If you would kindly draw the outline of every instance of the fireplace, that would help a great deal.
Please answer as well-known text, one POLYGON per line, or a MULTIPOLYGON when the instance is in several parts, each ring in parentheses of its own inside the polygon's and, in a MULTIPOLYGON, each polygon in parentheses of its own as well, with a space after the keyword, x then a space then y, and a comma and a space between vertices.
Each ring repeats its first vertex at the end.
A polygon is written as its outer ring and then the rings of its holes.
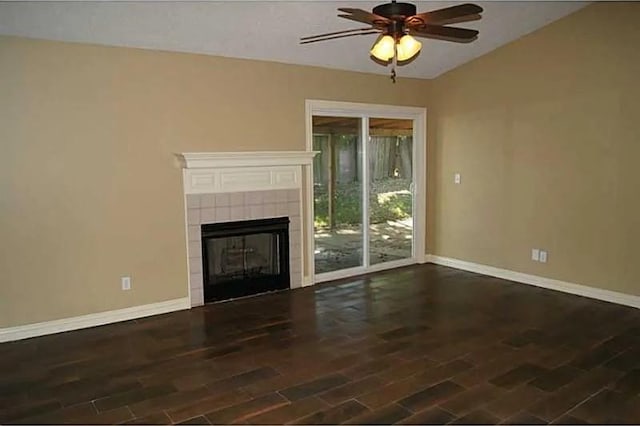
MULTIPOLYGON (((311 166, 314 152, 279 151, 273 152, 221 153, 183 153, 178 156, 183 169, 188 267, 188 294, 192 308, 205 303, 205 286, 208 301, 220 300, 273 290, 299 288, 303 286, 304 254, 311 247, 303 240, 303 166, 311 166), (275 227, 251 233, 259 236, 250 237, 245 232, 249 227, 267 225, 275 227), (277 249, 266 255, 262 253, 266 248, 277 249)), ((310 203, 309 194, 304 198, 310 203)), ((307 253, 307 258, 313 258, 312 254, 307 253)), ((312 217, 307 221, 312 224, 312 217)))
POLYGON ((277 217, 267 219, 201 224, 204 301, 209 302, 224 300, 290 288, 289 253, 289 217, 277 217))

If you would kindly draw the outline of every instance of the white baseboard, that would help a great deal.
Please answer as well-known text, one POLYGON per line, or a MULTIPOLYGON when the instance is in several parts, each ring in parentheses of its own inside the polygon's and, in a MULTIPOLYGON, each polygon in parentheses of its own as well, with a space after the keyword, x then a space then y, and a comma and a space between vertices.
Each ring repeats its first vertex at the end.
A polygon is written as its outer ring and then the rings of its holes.
POLYGON ((0 328, 0 342, 5 342, 24 339, 39 336, 86 328, 122 321, 129 320, 191 308, 189 298, 181 298, 157 303, 150 304, 74 317, 7 328, 0 328))
POLYGON ((427 255, 427 261, 431 263, 500 278, 526 284, 600 300, 636 308, 640 308, 640 296, 631 295, 558 280, 537 276, 470 262, 464 261, 457 259, 433 255, 427 255))

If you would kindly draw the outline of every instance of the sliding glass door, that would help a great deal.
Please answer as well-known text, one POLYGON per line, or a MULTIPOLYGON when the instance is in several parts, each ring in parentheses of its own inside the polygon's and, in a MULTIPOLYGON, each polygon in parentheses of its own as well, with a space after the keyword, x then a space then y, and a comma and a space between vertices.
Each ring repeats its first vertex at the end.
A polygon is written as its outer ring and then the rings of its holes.
POLYGON ((313 149, 319 152, 314 159, 314 210, 315 270, 317 274, 364 266, 363 252, 364 238, 362 192, 362 169, 360 165, 362 154, 361 119, 348 117, 313 117, 313 149))
POLYGON ((363 115, 358 117, 346 115, 312 115, 313 150, 318 151, 313 164, 314 234, 314 267, 317 280, 331 279, 410 263, 414 260, 414 120, 363 115))
POLYGON ((369 205, 369 265, 411 258, 413 251, 413 158, 413 120, 370 118, 369 123, 368 165, 369 169, 368 201, 369 205))

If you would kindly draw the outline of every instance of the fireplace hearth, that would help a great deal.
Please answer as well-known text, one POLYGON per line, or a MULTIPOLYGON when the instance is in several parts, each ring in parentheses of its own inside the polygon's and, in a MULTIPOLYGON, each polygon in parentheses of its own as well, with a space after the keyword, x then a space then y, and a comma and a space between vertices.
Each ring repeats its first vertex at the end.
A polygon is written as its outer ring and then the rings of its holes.
POLYGON ((204 302, 219 301, 290 288, 289 255, 289 217, 277 217, 265 219, 203 224, 201 226, 203 275, 204 302))

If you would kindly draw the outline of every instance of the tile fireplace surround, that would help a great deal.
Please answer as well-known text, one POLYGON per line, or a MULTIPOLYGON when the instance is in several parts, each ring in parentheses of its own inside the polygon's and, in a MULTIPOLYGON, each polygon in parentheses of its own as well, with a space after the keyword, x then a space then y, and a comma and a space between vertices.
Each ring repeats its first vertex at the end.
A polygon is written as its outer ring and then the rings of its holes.
POLYGON ((310 166, 315 152, 285 152, 209 153, 184 153, 179 155, 183 168, 188 266, 189 296, 192 307, 204 304, 202 264, 201 225, 209 223, 220 223, 244 220, 289 217, 289 242, 290 288, 302 287, 303 278, 302 182, 303 166, 310 166))

